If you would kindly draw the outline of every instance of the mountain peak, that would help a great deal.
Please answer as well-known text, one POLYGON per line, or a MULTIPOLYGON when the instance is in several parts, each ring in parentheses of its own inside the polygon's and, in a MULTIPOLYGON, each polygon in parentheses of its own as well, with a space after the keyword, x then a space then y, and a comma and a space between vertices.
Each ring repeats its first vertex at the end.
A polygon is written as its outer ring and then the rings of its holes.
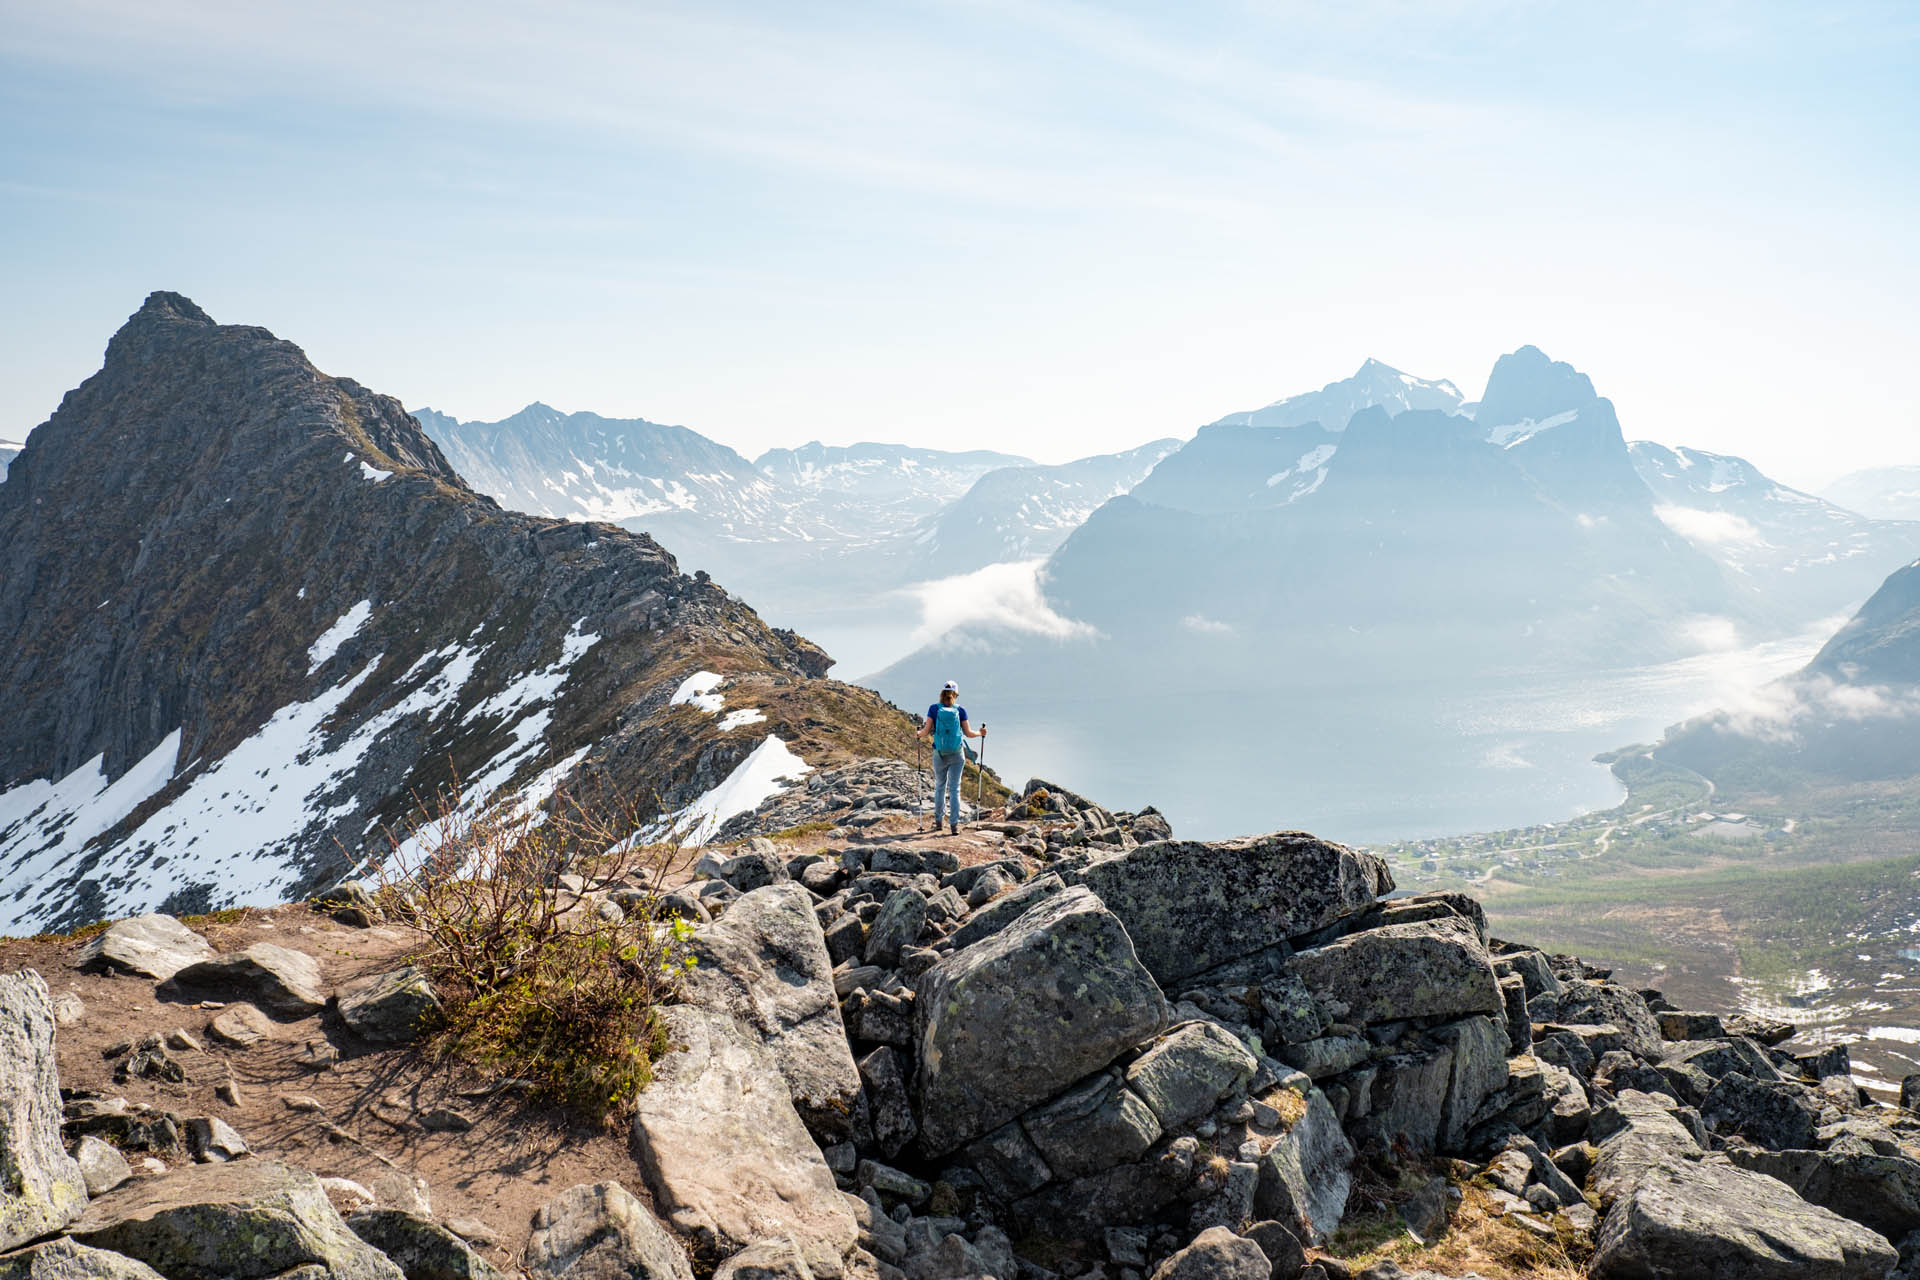
POLYGON ((1567 363, 1554 361, 1536 346, 1526 345, 1497 359, 1475 417, 1480 424, 1489 428, 1527 421, 1542 421, 1563 413, 1583 408, 1599 399, 1590 378, 1567 363))
POLYGON ((169 291, 156 291, 149 294, 138 312, 130 318, 129 323, 178 321, 211 326, 215 323, 206 312, 185 295, 169 291))

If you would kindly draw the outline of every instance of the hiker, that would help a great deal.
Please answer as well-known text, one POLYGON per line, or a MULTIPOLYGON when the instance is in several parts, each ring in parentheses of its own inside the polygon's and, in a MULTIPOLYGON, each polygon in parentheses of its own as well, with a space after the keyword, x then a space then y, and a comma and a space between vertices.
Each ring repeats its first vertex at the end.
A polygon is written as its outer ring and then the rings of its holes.
POLYGON ((937 703, 928 708, 927 717, 917 736, 932 739, 934 786, 934 799, 930 829, 938 831, 943 788, 948 800, 950 833, 957 835, 966 752, 964 738, 985 738, 986 726, 983 722, 977 731, 970 726, 965 708, 958 704, 958 684, 950 680, 944 684, 937 703))

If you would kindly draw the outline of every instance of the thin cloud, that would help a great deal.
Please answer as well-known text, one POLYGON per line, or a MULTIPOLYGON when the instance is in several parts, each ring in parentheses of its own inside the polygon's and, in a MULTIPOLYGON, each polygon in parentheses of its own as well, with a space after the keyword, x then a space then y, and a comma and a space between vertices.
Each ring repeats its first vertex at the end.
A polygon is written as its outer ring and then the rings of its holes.
POLYGON ((1058 614, 1045 599, 1042 583, 1043 559, 993 564, 968 573, 920 583, 903 590, 920 604, 921 620, 911 638, 910 647, 919 648, 963 630, 974 633, 990 631, 1039 636, 1055 640, 1090 638, 1098 634, 1093 627, 1058 614))

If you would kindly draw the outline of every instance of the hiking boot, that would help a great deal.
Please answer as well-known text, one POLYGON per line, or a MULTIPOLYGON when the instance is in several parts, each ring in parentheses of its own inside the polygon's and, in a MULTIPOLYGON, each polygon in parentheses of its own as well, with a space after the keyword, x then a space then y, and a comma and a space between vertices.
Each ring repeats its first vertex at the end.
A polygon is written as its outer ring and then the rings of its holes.
POLYGON ((949 833, 954 836, 958 836, 958 823, 950 825, 949 833))

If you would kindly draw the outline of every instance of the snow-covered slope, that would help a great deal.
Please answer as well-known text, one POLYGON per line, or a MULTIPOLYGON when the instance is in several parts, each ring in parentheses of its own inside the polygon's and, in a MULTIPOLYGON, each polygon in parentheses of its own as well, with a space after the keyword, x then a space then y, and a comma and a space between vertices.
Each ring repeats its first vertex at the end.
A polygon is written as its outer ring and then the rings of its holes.
POLYGON ((1769 598, 1810 616, 1849 611, 1873 592, 1891 570, 1920 554, 1920 521, 1874 520, 1809 494, 1776 483, 1743 458, 1638 440, 1629 446, 1637 472, 1656 498, 1656 513, 1667 524, 1769 598))
POLYGON ((1920 466, 1888 466, 1857 471, 1841 478, 1822 492, 1829 501, 1869 517, 1885 519, 1920 520, 1920 466))
POLYGON ((985 450, 953 452, 879 443, 861 443, 849 446, 828 446, 815 441, 794 449, 771 449, 755 460, 755 467, 781 486, 861 513, 869 536, 886 536, 915 526, 937 510, 960 498, 980 477, 997 468, 1033 465, 1029 459, 985 450))
POLYGON ((12 461, 25 448, 22 442, 0 439, 0 481, 4 481, 12 461))
POLYGON ((1381 407, 1393 415, 1410 410, 1437 410, 1453 414, 1464 410, 1463 396, 1451 381, 1420 379, 1369 357, 1352 377, 1327 384, 1319 390, 1287 397, 1256 410, 1231 413, 1211 425, 1284 428, 1316 423, 1333 433, 1343 430, 1353 415, 1366 408, 1381 407))

